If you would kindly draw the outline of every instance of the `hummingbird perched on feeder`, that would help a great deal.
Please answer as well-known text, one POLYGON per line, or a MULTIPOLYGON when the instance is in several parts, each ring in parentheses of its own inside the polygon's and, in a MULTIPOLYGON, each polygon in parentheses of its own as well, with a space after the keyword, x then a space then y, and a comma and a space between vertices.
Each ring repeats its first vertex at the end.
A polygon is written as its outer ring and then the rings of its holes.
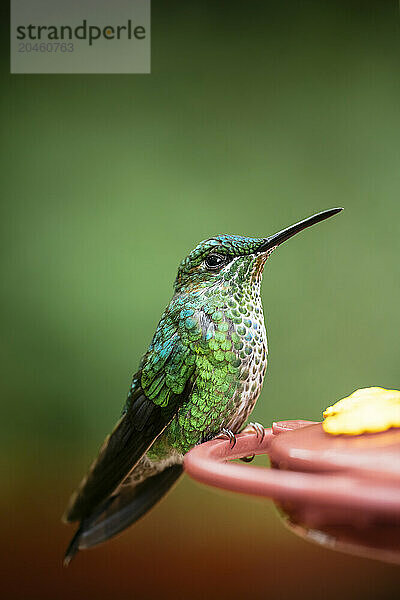
MULTIPOLYGON (((79 522, 79 526, 67 550, 64 563, 68 563, 78 550, 95 546, 120 532, 144 515, 168 490, 183 473, 183 457, 193 446, 223 434, 235 444, 235 436, 247 421, 261 390, 267 365, 267 342, 260 288, 264 265, 275 248, 302 230, 340 212, 342 208, 334 208, 314 215, 266 238, 252 238, 233 235, 219 235, 200 243, 180 264, 174 286, 174 294, 159 323, 151 343, 134 376, 120 420, 103 444, 97 458, 71 499, 64 517, 65 522, 79 522)), ((258 436, 265 431, 257 424, 252 424, 258 436)))

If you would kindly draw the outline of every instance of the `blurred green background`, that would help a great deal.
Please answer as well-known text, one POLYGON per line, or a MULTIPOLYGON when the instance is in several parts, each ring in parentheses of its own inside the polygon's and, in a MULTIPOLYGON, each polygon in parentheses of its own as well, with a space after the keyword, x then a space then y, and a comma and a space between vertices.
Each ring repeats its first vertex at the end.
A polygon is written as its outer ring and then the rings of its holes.
POLYGON ((80 555, 67 571, 62 571, 61 556, 72 531, 58 521, 69 495, 121 411, 132 376, 170 296, 178 262, 200 240, 222 232, 262 237, 322 209, 343 205, 344 213, 294 238, 273 255, 266 268, 262 291, 271 353, 266 382, 253 416, 267 427, 273 420, 300 418, 320 420, 323 408, 358 388, 375 385, 398 389, 400 287, 398 283, 400 239, 400 24, 398 2, 229 2, 152 0, 152 75, 9 75, 7 13, 3 20, 1 119, 2 136, 1 269, 1 451, 4 590, 7 598, 231 598, 275 596, 391 598, 399 568, 312 547, 285 530, 270 503, 205 489, 186 478, 150 516, 107 545, 80 555))

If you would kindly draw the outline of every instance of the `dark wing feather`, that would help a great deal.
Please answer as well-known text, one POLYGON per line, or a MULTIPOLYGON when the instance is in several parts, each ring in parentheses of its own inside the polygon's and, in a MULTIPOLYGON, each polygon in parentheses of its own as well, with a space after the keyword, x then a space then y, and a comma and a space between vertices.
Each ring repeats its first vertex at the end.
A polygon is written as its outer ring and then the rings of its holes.
POLYGON ((64 517, 67 522, 71 522, 84 519, 90 515, 97 506, 113 493, 116 488, 129 473, 155 440, 171 421, 173 417, 186 395, 185 393, 171 396, 167 406, 163 407, 157 405, 146 397, 143 391, 139 386, 129 400, 129 405, 125 413, 112 432, 106 439, 96 460, 93 464, 88 474, 82 482, 77 492, 73 495, 64 517))
POLYGON ((182 341, 178 332, 179 325, 176 315, 172 312, 163 315, 148 351, 142 361, 140 369, 134 377, 123 415, 110 435, 106 439, 95 462, 71 499, 63 519, 68 522, 81 521, 92 515, 107 498, 112 494, 171 421, 181 405, 188 399, 192 385, 191 380, 194 369, 193 363, 187 364, 189 349, 188 345, 182 341))
POLYGON ((63 563, 67 565, 79 549, 90 548, 105 541, 114 536, 135 522, 159 501, 183 473, 183 466, 179 464, 174 464, 159 473, 148 478, 138 484, 133 483, 122 486, 118 493, 105 501, 98 510, 88 518, 83 520, 68 548, 63 563))

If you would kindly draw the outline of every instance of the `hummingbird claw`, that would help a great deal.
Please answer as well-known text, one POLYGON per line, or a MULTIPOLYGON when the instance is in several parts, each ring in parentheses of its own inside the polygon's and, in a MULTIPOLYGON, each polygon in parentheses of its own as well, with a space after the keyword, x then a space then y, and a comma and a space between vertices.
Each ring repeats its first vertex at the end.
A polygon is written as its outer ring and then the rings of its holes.
POLYGON ((243 431, 244 432, 249 432, 251 431, 255 433, 257 438, 261 438, 259 440, 260 445, 262 443, 265 435, 265 430, 263 426, 260 423, 256 422, 250 422, 243 431))
POLYGON ((197 443, 197 445, 199 445, 212 440, 215 436, 211 434, 203 432, 202 433, 201 438, 197 443))
POLYGON ((241 457, 240 460, 246 463, 248 463, 252 462, 255 457, 255 454, 250 455, 252 456, 241 457))
POLYGON ((236 444, 236 437, 234 433, 230 430, 225 428, 223 428, 221 432, 217 437, 217 439, 224 439, 228 438, 229 442, 230 442, 230 446, 231 450, 236 444))

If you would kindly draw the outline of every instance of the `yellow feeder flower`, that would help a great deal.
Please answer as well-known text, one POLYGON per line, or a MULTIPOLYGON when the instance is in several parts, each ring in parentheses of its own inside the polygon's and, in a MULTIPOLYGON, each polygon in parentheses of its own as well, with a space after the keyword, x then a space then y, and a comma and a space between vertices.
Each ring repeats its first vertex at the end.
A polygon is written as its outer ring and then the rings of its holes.
POLYGON ((357 390, 349 396, 340 400, 332 406, 328 407, 323 413, 324 419, 322 425, 325 432, 336 435, 341 434, 356 435, 364 433, 382 432, 393 427, 400 427, 400 391, 396 390, 389 390, 377 387, 371 387, 357 390))

